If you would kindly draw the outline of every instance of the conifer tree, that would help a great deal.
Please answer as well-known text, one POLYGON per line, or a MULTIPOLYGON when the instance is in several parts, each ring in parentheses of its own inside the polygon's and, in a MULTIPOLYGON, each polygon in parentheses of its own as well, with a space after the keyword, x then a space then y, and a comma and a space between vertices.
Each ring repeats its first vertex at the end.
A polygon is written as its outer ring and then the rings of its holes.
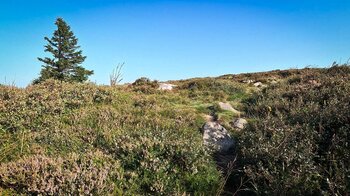
POLYGON ((47 79, 51 78, 63 81, 74 82, 83 82, 87 80, 89 76, 93 74, 93 71, 88 70, 79 65, 82 64, 87 57, 82 55, 82 50, 79 50, 80 46, 77 46, 78 40, 70 29, 70 27, 62 18, 58 18, 55 23, 57 27, 51 39, 45 36, 45 40, 49 43, 45 47, 45 52, 48 52, 52 54, 53 58, 46 57, 44 58, 38 58, 38 60, 44 63, 41 70, 40 77, 33 82, 35 83, 39 83, 47 79))

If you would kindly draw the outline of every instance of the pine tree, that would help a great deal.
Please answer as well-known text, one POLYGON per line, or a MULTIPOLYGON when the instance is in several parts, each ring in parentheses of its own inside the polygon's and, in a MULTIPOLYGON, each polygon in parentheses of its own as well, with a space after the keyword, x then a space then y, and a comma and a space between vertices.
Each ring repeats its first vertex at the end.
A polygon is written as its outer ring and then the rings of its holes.
POLYGON ((93 74, 93 71, 88 70, 79 65, 82 64, 87 57, 82 55, 82 50, 79 50, 80 46, 77 45, 78 40, 70 29, 70 27, 62 18, 58 18, 55 23, 57 30, 55 30, 52 38, 45 37, 45 39, 48 43, 45 47, 45 52, 50 52, 53 56, 53 58, 46 57, 44 58, 38 58, 38 60, 44 63, 43 67, 40 74, 40 77, 33 82, 35 83, 39 83, 47 79, 51 78, 63 81, 74 82, 83 82, 87 80, 89 76, 93 74))

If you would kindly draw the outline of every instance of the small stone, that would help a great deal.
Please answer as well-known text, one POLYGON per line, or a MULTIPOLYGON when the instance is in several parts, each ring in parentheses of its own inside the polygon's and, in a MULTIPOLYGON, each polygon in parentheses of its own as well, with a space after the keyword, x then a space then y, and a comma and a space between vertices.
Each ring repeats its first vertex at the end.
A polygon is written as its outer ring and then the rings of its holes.
POLYGON ((243 83, 245 83, 250 84, 254 82, 254 80, 244 80, 243 83))
POLYGON ((240 112, 233 108, 230 103, 226 103, 220 102, 218 103, 221 109, 224 110, 230 111, 236 113, 240 113, 240 112))
POLYGON ((243 129, 244 129, 244 128, 248 122, 246 122, 248 121, 242 118, 238 118, 234 120, 233 123, 233 127, 240 130, 243 129))
POLYGON ((261 82, 257 82, 253 84, 255 87, 261 87, 263 84, 261 82))

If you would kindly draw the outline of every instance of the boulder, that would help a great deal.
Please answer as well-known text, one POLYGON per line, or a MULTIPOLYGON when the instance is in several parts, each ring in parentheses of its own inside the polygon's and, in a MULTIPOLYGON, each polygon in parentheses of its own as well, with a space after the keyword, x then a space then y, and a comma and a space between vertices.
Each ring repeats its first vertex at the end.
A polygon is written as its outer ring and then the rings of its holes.
POLYGON ((203 141, 206 146, 214 150, 214 151, 222 153, 223 152, 227 152, 233 149, 234 149, 236 141, 231 137, 226 129, 218 123, 216 122, 208 122, 206 123, 205 123, 202 129, 203 131, 203 141))
POLYGON ((252 85, 256 86, 254 87, 265 88, 268 86, 266 85, 261 82, 257 82, 252 85))
POLYGON ((257 82, 253 84, 255 87, 261 87, 263 84, 261 82, 257 82))
POLYGON ((226 103, 220 102, 218 103, 220 108, 220 109, 230 111, 236 113, 240 113, 240 112, 233 108, 230 103, 226 103))
POLYGON ((269 83, 273 85, 274 85, 278 83, 276 80, 274 80, 269 83))
POLYGON ((175 85, 167 83, 160 83, 159 86, 159 88, 157 89, 162 90, 174 90, 172 89, 178 85, 175 85))
POLYGON ((233 119, 232 125, 233 127, 240 130, 244 128, 248 122, 246 122, 248 121, 242 118, 238 118, 234 120, 233 119))

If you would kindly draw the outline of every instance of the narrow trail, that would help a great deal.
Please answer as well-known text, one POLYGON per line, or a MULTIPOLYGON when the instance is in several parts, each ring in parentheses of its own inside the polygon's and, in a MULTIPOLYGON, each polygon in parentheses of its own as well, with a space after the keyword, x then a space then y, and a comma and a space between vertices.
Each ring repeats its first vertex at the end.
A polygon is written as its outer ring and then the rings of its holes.
MULTIPOLYGON (((215 126, 220 128, 216 128, 217 130, 214 129, 210 131, 217 131, 221 128, 223 129, 224 133, 220 133, 222 134, 220 135, 217 133, 212 134, 218 137, 213 139, 218 142, 218 145, 226 145, 225 142, 227 143, 228 142, 223 140, 228 140, 232 141, 232 145, 229 149, 225 150, 217 150, 213 153, 213 157, 219 170, 223 172, 224 175, 227 174, 232 166, 233 162, 235 161, 236 155, 235 150, 236 152, 236 146, 237 142, 235 138, 231 137, 224 127, 216 120, 215 114, 211 114, 213 115, 203 115, 206 120, 206 122, 202 129, 204 129, 205 125, 213 124, 215 126), (222 140, 222 143, 220 143, 220 140, 222 140), (226 138, 221 138, 224 137, 226 138)), ((205 136, 204 134, 203 136, 204 141, 207 138, 204 138, 205 136)))
MULTIPOLYGON (((235 195, 236 190, 240 188, 232 187, 232 179, 230 176, 234 170, 236 165, 237 155, 236 151, 237 145, 237 139, 231 136, 229 132, 223 127, 217 119, 217 116, 215 112, 213 112, 209 115, 204 115, 206 122, 202 128, 203 134, 203 140, 205 145, 211 142, 215 145, 219 145, 219 148, 215 149, 212 155, 215 162, 218 170, 222 173, 224 181, 222 185, 221 190, 217 195, 235 195), (228 149, 227 145, 231 145, 228 149)), ((232 126, 236 127, 237 130, 243 129, 244 124, 237 125, 235 122, 239 121, 240 122, 243 120, 246 124, 246 120, 241 118, 232 119, 232 126)), ((234 110, 240 114, 241 112, 234 110)))

